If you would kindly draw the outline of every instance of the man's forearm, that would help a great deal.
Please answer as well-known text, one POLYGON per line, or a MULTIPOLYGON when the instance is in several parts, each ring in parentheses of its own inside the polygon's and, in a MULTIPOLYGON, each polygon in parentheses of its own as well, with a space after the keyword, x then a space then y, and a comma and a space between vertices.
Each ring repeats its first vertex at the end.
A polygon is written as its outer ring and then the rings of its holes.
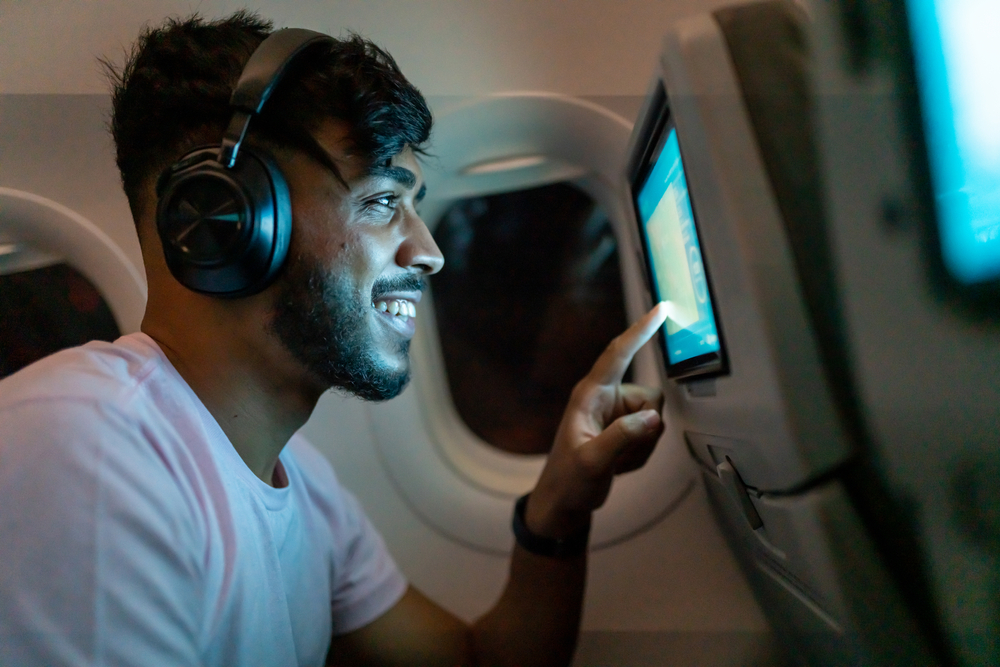
POLYGON ((517 544, 512 555, 509 579, 503 593, 494 608, 476 622, 472 628, 474 648, 477 663, 480 667, 509 666, 519 667, 569 665, 578 637, 586 574, 586 554, 567 559, 533 555, 517 544))
MULTIPOLYGON (((586 535, 592 512, 603 505, 609 494, 614 475, 643 466, 665 428, 660 416, 664 398, 660 390, 621 383, 634 354, 651 338, 666 319, 666 304, 659 304, 609 344, 588 374, 574 387, 545 466, 525 506, 520 506, 514 521, 522 520, 526 532, 541 539, 573 543, 574 536, 586 535)), ((492 666, 569 665, 577 642, 586 577, 586 552, 572 559, 534 555, 518 544, 513 553, 508 584, 497 605, 473 626, 473 645, 478 664, 492 666)))

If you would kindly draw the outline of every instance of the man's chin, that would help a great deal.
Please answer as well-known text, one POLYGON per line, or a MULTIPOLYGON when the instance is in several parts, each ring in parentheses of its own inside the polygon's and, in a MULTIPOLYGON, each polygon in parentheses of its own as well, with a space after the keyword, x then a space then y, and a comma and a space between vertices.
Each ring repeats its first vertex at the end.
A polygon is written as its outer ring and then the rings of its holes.
POLYGON ((382 323, 376 327, 372 318, 373 309, 344 274, 333 278, 316 263, 300 257, 297 263, 290 266, 283 290, 275 298, 275 309, 270 328, 284 346, 322 386, 338 389, 368 401, 385 401, 399 395, 409 381, 409 337, 391 334, 382 323))
POLYGON ((351 379, 353 381, 337 383, 333 388, 350 394, 365 401, 374 402, 382 402, 390 400, 401 394, 408 384, 410 379, 410 374, 408 370, 396 374, 379 373, 377 377, 369 377, 362 379, 351 379))
POLYGON ((370 352, 350 360, 338 368, 338 372, 328 378, 334 388, 371 402, 383 402, 396 397, 405 389, 411 378, 410 361, 408 353, 409 341, 390 354, 369 348, 370 352))

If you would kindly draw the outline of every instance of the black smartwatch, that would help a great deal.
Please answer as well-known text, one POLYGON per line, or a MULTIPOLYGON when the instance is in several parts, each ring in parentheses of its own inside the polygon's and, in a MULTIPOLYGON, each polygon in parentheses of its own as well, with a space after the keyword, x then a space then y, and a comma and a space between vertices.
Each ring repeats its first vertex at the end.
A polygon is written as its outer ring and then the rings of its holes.
POLYGON ((530 553, 541 556, 565 559, 577 557, 586 551, 589 544, 590 522, 584 527, 568 537, 561 539, 548 538, 534 534, 528 528, 525 522, 525 512, 528 499, 531 494, 526 494, 518 499, 515 504, 512 522, 512 528, 518 544, 530 553))

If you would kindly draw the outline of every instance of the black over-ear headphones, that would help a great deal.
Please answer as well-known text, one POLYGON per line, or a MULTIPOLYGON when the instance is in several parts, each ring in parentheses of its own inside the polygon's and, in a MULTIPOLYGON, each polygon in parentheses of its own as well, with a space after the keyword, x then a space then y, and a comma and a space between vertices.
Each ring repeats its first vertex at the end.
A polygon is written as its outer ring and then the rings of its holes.
POLYGON ((291 207, 287 183, 274 159, 263 151, 241 148, 251 118, 260 111, 291 62, 308 46, 333 39, 326 35, 308 30, 291 28, 275 31, 259 45, 246 64, 230 100, 233 115, 220 146, 201 147, 188 153, 161 174, 156 187, 158 196, 157 225, 168 267, 177 280, 194 291, 219 297, 235 298, 258 293, 274 280, 286 257, 291 234, 291 207))

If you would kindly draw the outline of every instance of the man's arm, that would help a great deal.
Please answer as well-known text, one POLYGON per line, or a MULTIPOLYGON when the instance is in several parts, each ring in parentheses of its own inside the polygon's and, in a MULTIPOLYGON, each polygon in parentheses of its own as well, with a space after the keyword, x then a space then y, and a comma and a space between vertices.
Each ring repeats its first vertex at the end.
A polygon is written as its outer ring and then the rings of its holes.
MULTIPOLYGON (((578 634, 586 573, 586 553, 568 559, 535 555, 518 545, 513 552, 507 585, 495 607, 469 627, 411 587, 390 611, 367 626, 332 640, 329 661, 330 665, 515 665, 519 667, 567 665, 572 658, 578 634)), ((663 397, 658 390, 620 383, 633 356, 664 322, 665 314, 661 304, 613 341, 597 361, 588 375, 575 387, 545 467, 527 505, 524 518, 527 529, 539 536, 561 540, 588 526, 592 512, 606 501, 614 475, 643 466, 664 428, 660 418, 663 397)))
POLYGON ((0 665, 47 665, 69 667, 100 664, 126 667, 199 664, 204 613, 203 538, 189 497, 185 497, 157 450, 148 443, 140 426, 107 405, 75 400, 40 399, 22 402, 0 412, 0 587, 0 665))

